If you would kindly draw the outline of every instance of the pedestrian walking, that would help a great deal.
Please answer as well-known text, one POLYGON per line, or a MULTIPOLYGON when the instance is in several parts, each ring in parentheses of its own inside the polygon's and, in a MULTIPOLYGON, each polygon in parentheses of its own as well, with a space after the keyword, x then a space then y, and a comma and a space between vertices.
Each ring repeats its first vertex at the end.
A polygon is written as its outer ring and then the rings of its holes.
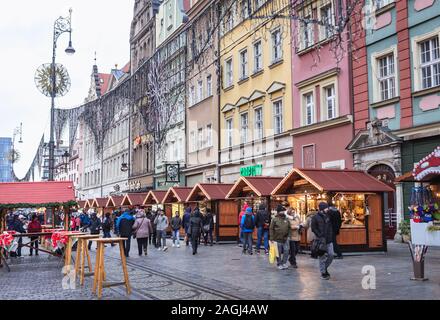
MULTIPOLYGON (((101 228, 101 222, 96 213, 92 213, 91 216, 90 222, 88 227, 90 228, 90 234, 95 235, 99 235, 101 228)), ((92 242, 93 241, 89 241, 88 244, 88 249, 91 250, 92 242)))
POLYGON ((190 227, 189 234, 191 234, 191 238, 193 253, 193 255, 197 254, 197 250, 201 231, 203 227, 200 213, 199 208, 196 208, 193 215, 190 220, 190 227))
POLYGON ((157 248, 161 245, 158 244, 157 238, 157 222, 156 218, 158 217, 158 211, 154 211, 152 214, 152 220, 151 220, 153 224, 153 228, 152 241, 155 248, 157 248))
POLYGON ((159 246, 158 248, 159 252, 161 250, 165 251, 169 248, 166 245, 166 231, 169 225, 168 219, 164 212, 164 211, 159 209, 158 211, 158 215, 155 219, 156 226, 157 230, 157 241, 159 246))
POLYGON ((256 253, 260 255, 260 251, 262 240, 264 244, 265 255, 269 253, 269 244, 268 240, 270 223, 270 216, 266 209, 266 207, 264 204, 260 204, 256 216, 255 223, 257 230, 257 238, 256 253))
MULTIPOLYGON (((24 216, 20 215, 14 215, 11 226, 11 230, 13 230, 17 232, 18 233, 26 233, 26 229, 25 231, 24 226, 23 219, 24 221, 24 216)), ((20 258, 22 257, 21 253, 22 245, 22 241, 23 243, 22 237, 19 237, 18 240, 18 247, 15 253, 14 252, 11 256, 20 258)))
POLYGON ((287 262, 289 254, 289 240, 291 232, 290 224, 286 216, 284 207, 278 204, 276 212, 277 211, 276 216, 272 220, 270 226, 270 232, 269 236, 270 240, 277 245, 278 249, 279 257, 277 257, 277 265, 279 270, 288 269, 287 262))
POLYGON ((150 223, 152 227, 152 231, 149 233, 148 242, 150 246, 152 244, 153 232, 153 224, 154 218, 150 206, 147 210, 146 214, 146 218, 150 220, 150 223))
POLYGON ((293 209, 289 205, 286 211, 287 215, 290 225, 290 232, 291 230, 289 241, 289 260, 290 264, 293 268, 297 268, 296 256, 299 251, 300 243, 300 239, 301 237, 299 232, 301 224, 301 219, 298 213, 293 209))
POLYGON ((311 226, 312 230, 316 237, 314 241, 318 243, 316 246, 322 252, 319 257, 319 267, 321 274, 321 279, 327 280, 330 279, 330 275, 328 269, 331 264, 333 260, 334 255, 333 244, 333 234, 332 225, 329 214, 328 204, 322 201, 319 205, 319 209, 318 213, 314 216, 311 222, 311 226))
POLYGON ((337 235, 339 235, 340 230, 342 223, 341 214, 339 210, 330 203, 329 206, 329 216, 331 221, 333 234, 333 238, 332 241, 335 255, 334 259, 341 259, 343 258, 342 253, 340 247, 337 242, 337 235))
MULTIPOLYGON (((113 221, 111 217, 111 213, 110 212, 106 212, 105 215, 103 222, 102 221, 103 238, 111 238, 111 231, 113 227, 113 221)), ((116 244, 112 243, 111 246, 113 246, 116 244)))
POLYGON ((86 231, 90 225, 90 218, 88 214, 83 212, 80 216, 80 228, 84 231, 86 231))
POLYGON ((129 257, 130 246, 131 246, 132 227, 135 221, 135 218, 131 215, 130 210, 126 209, 122 215, 117 219, 115 224, 120 236, 124 238, 127 238, 127 240, 123 241, 124 252, 126 257, 129 257))
POLYGON ((245 215, 243 215, 241 223, 241 227, 243 234, 244 241, 243 248, 243 254, 246 254, 246 250, 251 256, 253 253, 252 249, 253 243, 253 234, 255 227, 255 218, 252 212, 252 208, 251 207, 247 207, 245 215))
POLYGON ((209 246, 213 246, 213 237, 214 221, 212 213, 210 208, 206 208, 206 213, 203 217, 202 219, 203 225, 203 230, 204 242, 205 246, 207 246, 209 241, 209 246))
POLYGON ((138 249, 139 256, 141 256, 143 252, 147 257, 148 249, 148 242, 149 236, 153 230, 151 221, 146 217, 144 210, 139 210, 136 215, 136 219, 132 227, 133 231, 133 236, 137 239, 138 249))
POLYGON ((185 238, 186 246, 188 246, 191 238, 190 229, 191 210, 191 207, 188 206, 185 210, 185 212, 183 216, 183 221, 182 221, 185 232, 185 238))
POLYGON ((241 223, 242 219, 246 212, 246 209, 249 207, 247 203, 245 202, 242 207, 242 209, 239 214, 238 222, 239 232, 239 236, 238 243, 241 248, 244 244, 244 236, 243 231, 241 227, 241 223))
MULTIPOLYGON (((29 223, 27 232, 30 233, 39 233, 42 231, 42 227, 39 221, 38 220, 38 216, 34 214, 31 219, 31 222, 29 223)), ((30 250, 30 256, 34 255, 33 254, 33 247, 35 247, 35 255, 38 255, 38 250, 39 246, 38 241, 39 236, 31 236, 30 239, 32 243, 29 252, 30 250)))
POLYGON ((115 210, 113 214, 115 216, 113 217, 114 225, 113 223, 114 232, 116 235, 120 235, 118 230, 116 221, 121 217, 122 213, 123 212, 119 210, 115 210))
POLYGON ((180 229, 182 225, 182 220, 178 211, 176 211, 174 216, 171 221, 172 235, 173 242, 172 246, 175 247, 176 245, 179 249, 180 247, 180 229))

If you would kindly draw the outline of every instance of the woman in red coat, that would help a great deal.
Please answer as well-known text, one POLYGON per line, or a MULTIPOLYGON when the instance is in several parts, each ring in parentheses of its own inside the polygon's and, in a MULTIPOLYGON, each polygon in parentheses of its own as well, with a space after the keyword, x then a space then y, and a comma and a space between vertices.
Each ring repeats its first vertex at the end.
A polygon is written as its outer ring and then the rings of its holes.
MULTIPOLYGON (((32 220, 28 225, 27 233, 38 233, 42 231, 42 228, 37 216, 38 215, 34 215, 32 216, 32 220)), ((35 248, 35 254, 38 255, 38 236, 31 236, 30 238, 33 243, 33 245, 31 245, 30 252, 30 256, 34 255, 33 254, 33 250, 32 246, 36 247, 35 248)))

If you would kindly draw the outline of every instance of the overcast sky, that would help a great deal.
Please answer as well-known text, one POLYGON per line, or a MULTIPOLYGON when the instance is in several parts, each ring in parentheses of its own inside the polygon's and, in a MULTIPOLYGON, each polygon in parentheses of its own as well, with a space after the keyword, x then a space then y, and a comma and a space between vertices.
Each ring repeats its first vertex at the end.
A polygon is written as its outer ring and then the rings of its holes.
POLYGON ((13 129, 23 122, 23 144, 15 144, 23 158, 13 167, 19 179, 24 176, 35 154, 38 143, 44 131, 49 141, 50 98, 41 94, 35 86, 34 77, 36 69, 42 64, 51 62, 53 29, 54 21, 60 16, 67 17, 69 8, 73 8, 72 21, 73 32, 72 36, 73 46, 77 52, 72 56, 67 56, 64 51, 68 44, 68 33, 63 34, 58 40, 57 61, 65 66, 70 74, 71 82, 70 90, 64 97, 56 99, 56 107, 69 108, 81 104, 87 95, 95 51, 97 52, 97 64, 100 72, 107 73, 117 64, 121 69, 129 60, 129 36, 134 0, 24 0, 20 1, 3 1, 0 11, 0 50, 1 64, 0 87, 0 137, 12 137, 13 129))

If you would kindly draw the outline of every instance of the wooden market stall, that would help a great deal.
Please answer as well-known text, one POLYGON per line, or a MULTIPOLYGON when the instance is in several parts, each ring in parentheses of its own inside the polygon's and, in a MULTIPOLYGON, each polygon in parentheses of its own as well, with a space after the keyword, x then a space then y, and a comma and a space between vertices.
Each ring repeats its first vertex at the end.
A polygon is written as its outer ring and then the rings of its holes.
POLYGON ((216 242, 223 241, 236 241, 238 233, 237 218, 237 203, 233 200, 227 200, 226 196, 234 184, 217 184, 199 183, 193 187, 186 201, 189 203, 196 203, 199 207, 204 208, 202 207, 210 208, 214 218, 214 233, 213 237, 216 242))
POLYGON ((121 206, 122 201, 124 200, 124 196, 116 196, 112 195, 114 196, 109 196, 107 199, 106 206, 105 204, 106 208, 108 208, 114 210, 119 209, 121 206))
POLYGON ((123 198, 120 205, 122 207, 142 207, 143 205, 144 200, 148 193, 127 193, 123 198))
POLYGON ((289 204, 299 212, 303 221, 309 212, 315 211, 321 201, 333 204, 341 213, 342 225, 337 240, 343 251, 387 251, 384 224, 383 199, 383 192, 393 192, 392 188, 363 171, 330 169, 299 169, 295 168, 273 189, 272 196, 285 197, 289 204))
MULTIPOLYGON (((170 221, 175 212, 178 211, 181 218, 183 217, 185 206, 187 203, 186 199, 187 199, 192 189, 191 187, 170 187, 167 192, 163 199, 162 203, 164 204, 165 213, 169 220, 170 221)), ((171 232, 171 227, 169 227, 167 231, 171 232)))
POLYGON ((103 217, 106 212, 111 212, 112 210, 108 208, 107 207, 108 198, 94 198, 91 203, 90 207, 94 209, 97 214, 97 215, 99 218, 103 217))
POLYGON ((161 205, 163 202, 164 197, 166 196, 167 192, 166 190, 150 190, 144 200, 143 204, 144 206, 148 206, 161 205))

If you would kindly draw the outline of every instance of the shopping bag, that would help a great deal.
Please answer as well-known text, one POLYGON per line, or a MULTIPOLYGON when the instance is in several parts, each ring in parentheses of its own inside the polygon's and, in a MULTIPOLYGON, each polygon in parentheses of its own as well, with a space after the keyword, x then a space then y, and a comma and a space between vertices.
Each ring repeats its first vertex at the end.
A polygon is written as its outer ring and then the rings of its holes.
POLYGON ((279 256, 278 251, 278 247, 276 243, 272 243, 270 244, 269 253, 269 261, 272 265, 275 262, 277 257, 279 256))

